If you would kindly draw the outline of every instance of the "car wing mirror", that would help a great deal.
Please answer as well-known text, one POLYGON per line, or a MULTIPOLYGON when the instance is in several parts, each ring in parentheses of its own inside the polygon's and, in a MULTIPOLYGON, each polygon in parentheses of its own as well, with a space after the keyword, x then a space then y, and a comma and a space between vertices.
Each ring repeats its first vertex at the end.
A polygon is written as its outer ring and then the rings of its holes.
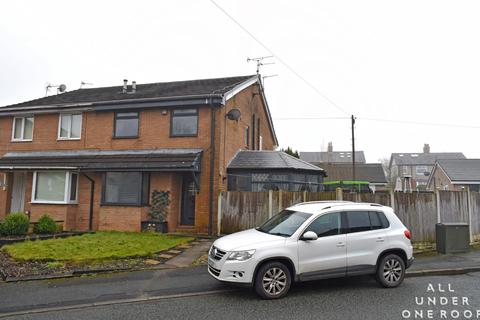
POLYGON ((307 241, 316 240, 318 239, 318 237, 316 233, 312 231, 307 231, 302 235, 301 240, 307 241))

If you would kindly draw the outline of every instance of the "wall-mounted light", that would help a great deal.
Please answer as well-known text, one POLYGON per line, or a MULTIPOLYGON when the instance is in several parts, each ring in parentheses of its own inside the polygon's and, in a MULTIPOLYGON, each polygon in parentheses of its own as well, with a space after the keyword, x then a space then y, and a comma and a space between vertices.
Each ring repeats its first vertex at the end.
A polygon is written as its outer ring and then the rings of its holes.
POLYGON ((168 114, 168 110, 167 109, 163 109, 161 112, 162 115, 167 115, 168 114))

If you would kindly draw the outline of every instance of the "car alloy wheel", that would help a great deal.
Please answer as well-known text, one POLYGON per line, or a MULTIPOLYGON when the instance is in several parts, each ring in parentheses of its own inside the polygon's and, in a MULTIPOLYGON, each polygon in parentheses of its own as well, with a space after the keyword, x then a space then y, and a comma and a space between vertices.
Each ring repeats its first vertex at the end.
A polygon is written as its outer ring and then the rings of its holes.
POLYGON ((387 288, 391 288, 399 286, 403 281, 405 274, 405 264, 401 257, 395 254, 388 254, 382 258, 378 265, 376 274, 376 278, 379 284, 387 288))
POLYGON ((399 261, 396 259, 390 259, 385 262, 383 270, 383 275, 386 281, 390 283, 395 283, 400 280, 403 271, 399 261))
POLYGON ((287 277, 285 273, 279 268, 274 267, 274 268, 269 269, 265 272, 262 280, 262 284, 265 291, 272 296, 276 296, 281 294, 285 289, 287 285, 287 277))

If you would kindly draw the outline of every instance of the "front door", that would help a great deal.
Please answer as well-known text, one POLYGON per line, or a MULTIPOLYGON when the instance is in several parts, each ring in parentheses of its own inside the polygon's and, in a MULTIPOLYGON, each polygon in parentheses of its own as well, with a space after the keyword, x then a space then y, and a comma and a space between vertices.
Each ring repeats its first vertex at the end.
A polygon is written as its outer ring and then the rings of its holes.
POLYGON ((191 226, 195 226, 195 208, 196 188, 195 184, 192 178, 188 177, 184 177, 182 185, 182 205, 180 223, 182 225, 191 226))
POLYGON ((318 240, 310 240, 306 241, 302 240, 298 240, 298 262, 301 280, 309 280, 334 277, 341 277, 346 275, 346 235, 342 229, 341 215, 338 211, 320 216, 307 227, 304 232, 309 231, 315 232, 318 236, 318 240))
POLYGON ((25 193, 26 187, 26 172, 14 172, 13 177, 13 187, 11 197, 11 205, 10 212, 23 212, 24 210, 25 193))

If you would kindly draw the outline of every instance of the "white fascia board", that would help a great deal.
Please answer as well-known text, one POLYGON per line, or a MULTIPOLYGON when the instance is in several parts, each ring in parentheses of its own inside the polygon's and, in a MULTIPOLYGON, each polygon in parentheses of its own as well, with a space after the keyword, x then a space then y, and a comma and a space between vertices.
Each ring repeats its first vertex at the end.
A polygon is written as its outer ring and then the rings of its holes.
POLYGON ((237 85, 229 91, 224 94, 223 99, 223 105, 225 105, 227 101, 240 92, 258 81, 258 77, 257 76, 253 76, 253 77, 237 85))

